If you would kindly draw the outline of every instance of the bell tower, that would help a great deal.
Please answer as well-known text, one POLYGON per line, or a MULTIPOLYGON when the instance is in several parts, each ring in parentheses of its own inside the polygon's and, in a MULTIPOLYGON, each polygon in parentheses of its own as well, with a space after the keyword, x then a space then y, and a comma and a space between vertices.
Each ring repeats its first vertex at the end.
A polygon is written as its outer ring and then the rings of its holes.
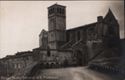
POLYGON ((66 7, 61 5, 55 4, 49 7, 48 8, 48 42, 50 49, 56 49, 60 48, 60 47, 66 40, 66 32, 65 34, 66 28, 66 10, 65 9, 66 7))

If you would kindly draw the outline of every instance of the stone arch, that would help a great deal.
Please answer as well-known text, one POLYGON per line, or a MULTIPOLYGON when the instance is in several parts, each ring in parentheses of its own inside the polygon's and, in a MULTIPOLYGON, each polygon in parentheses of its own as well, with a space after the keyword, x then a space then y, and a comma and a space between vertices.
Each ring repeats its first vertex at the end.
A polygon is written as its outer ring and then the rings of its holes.
POLYGON ((51 68, 55 67, 55 65, 56 64, 52 63, 50 65, 51 68))
POLYGON ((50 66, 48 62, 47 61, 45 65, 47 69, 48 68, 50 67, 50 66))
POLYGON ((82 51, 78 50, 76 50, 76 54, 77 64, 80 66, 82 66, 83 62, 83 56, 82 51))
POLYGON ((68 59, 67 61, 66 57, 63 63, 64 67, 68 66, 68 59))
POLYGON ((76 54, 77 64, 80 66, 85 66, 87 63, 87 58, 86 54, 84 54, 82 50, 76 50, 76 54))
POLYGON ((57 68, 60 66, 59 62, 57 62, 55 63, 57 68))

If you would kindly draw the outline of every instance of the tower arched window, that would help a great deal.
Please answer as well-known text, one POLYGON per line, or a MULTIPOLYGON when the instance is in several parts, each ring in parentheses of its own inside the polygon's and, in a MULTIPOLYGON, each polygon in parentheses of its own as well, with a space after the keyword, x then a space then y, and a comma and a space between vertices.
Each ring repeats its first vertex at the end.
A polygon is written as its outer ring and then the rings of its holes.
POLYGON ((49 9, 49 13, 50 15, 50 11, 49 9))
POLYGON ((59 13, 59 8, 57 8, 57 13, 59 13))
POLYGON ((61 8, 59 8, 59 12, 61 15, 61 8))
POLYGON ((64 9, 62 9, 62 14, 64 14, 64 9))
POLYGON ((49 14, 51 14, 51 10, 49 10, 49 14))
POLYGON ((54 13, 54 8, 52 8, 52 13, 54 13))
POLYGON ((60 9, 60 13, 62 14, 62 9, 60 9))

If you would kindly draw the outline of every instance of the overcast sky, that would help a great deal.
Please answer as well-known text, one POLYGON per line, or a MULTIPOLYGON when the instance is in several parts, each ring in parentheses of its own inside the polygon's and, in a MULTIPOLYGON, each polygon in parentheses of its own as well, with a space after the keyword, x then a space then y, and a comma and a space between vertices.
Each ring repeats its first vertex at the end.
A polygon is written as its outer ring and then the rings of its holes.
POLYGON ((124 2, 119 0, 120 1, 0 1, 0 57, 3 57, 7 55, 14 54, 17 52, 31 50, 39 46, 39 38, 38 36, 42 29, 48 29, 48 25, 47 8, 48 7, 56 3, 67 6, 66 10, 67 10, 66 18, 67 20, 67 29, 70 28, 76 27, 82 25, 89 24, 97 21, 97 16, 101 16, 99 15, 105 16, 109 8, 112 10, 115 16, 118 20, 120 24, 120 34, 121 38, 123 38, 123 34, 124 16, 124 2))

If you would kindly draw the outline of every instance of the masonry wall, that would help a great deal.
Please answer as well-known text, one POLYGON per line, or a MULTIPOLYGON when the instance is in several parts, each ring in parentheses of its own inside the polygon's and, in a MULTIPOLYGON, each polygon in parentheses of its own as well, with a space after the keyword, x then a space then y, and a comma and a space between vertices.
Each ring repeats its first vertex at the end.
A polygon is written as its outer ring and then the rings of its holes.
MULTIPOLYGON (((17 55, 9 56, 5 58, 2 60, 0 60, 0 64, 1 62, 7 69, 7 75, 10 75, 10 73, 13 74, 17 74, 18 72, 18 71, 22 70, 33 63, 34 62, 33 57, 30 52, 28 55, 19 55, 21 56, 17 55)), ((24 53, 23 52, 23 54, 24 54, 24 53)), ((27 53, 26 52, 26 54, 27 54, 27 53)))
POLYGON ((41 61, 41 63, 46 64, 55 64, 56 66, 56 64, 61 66, 62 65, 63 65, 66 60, 69 65, 71 64, 75 64, 73 60, 74 60, 73 52, 70 50, 60 50, 52 49, 50 50, 39 50, 38 53, 35 54, 37 58, 37 61, 41 61))

